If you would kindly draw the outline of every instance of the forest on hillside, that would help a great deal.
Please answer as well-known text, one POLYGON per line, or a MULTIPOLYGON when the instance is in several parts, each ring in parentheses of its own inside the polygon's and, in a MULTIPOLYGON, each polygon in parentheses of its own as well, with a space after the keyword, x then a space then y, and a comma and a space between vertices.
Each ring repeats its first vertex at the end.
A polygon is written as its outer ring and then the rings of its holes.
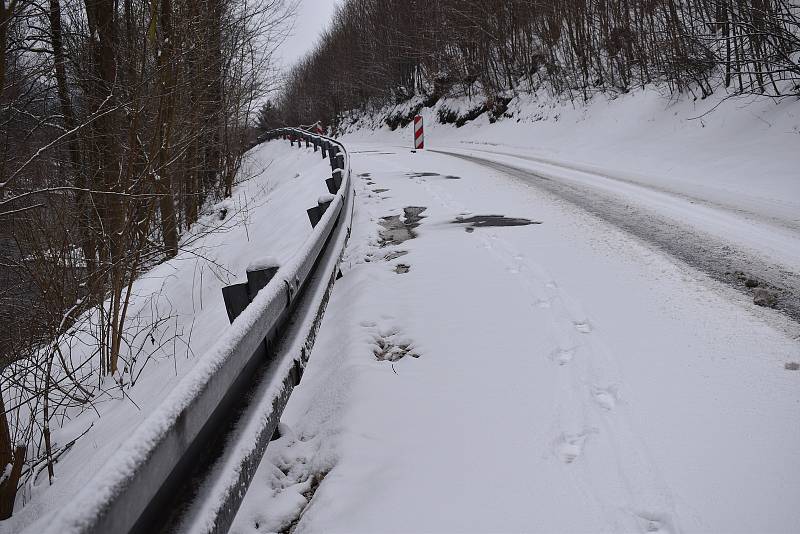
POLYGON ((49 438, 49 421, 68 408, 89 406, 103 390, 104 376, 112 388, 131 380, 122 376, 132 363, 121 360, 121 351, 142 329, 130 325, 126 315, 134 279, 154 265, 176 255, 185 246, 180 237, 200 216, 203 204, 229 196, 242 155, 252 142, 252 100, 269 89, 270 56, 290 25, 294 2, 279 0, 0 0, 0 39, 5 53, 0 57, 0 331, 0 466, 12 466, 0 480, 0 519, 10 516, 18 483, 45 465, 52 478, 54 454, 49 438), (89 355, 76 360, 58 344, 80 330, 89 355))
POLYGON ((332 123, 345 111, 402 102, 421 94, 429 104, 448 94, 485 97, 487 111, 502 106, 510 90, 543 88, 559 98, 588 100, 596 92, 626 92, 639 85, 662 84, 672 93, 686 93, 703 99, 722 85, 732 94, 760 94, 775 97, 800 96, 800 4, 792 0, 346 0, 316 48, 291 73, 276 116, 290 125, 321 120, 332 123))

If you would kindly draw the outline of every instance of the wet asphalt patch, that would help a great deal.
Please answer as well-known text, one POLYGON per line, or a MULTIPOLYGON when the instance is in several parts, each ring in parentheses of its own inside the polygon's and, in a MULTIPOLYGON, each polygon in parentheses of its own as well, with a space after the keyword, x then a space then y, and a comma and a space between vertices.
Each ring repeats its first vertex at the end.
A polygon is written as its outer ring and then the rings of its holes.
POLYGON ((458 180, 462 178, 460 176, 450 175, 442 175, 438 173, 432 172, 415 172, 411 173, 405 173, 410 178, 437 177, 441 177, 448 180, 458 180))
POLYGON ((417 206, 411 206, 404 208, 404 215, 382 216, 378 224, 383 228, 379 230, 379 245, 381 248, 392 245, 398 245, 416 237, 417 235, 414 229, 419 226, 421 220, 425 217, 421 214, 428 208, 417 206))
POLYGON ((406 223, 412 225, 418 226, 421 220, 426 217, 421 215, 428 208, 419 206, 410 206, 404 208, 404 215, 406 223))
POLYGON ((508 217, 501 215, 476 215, 468 217, 459 216, 450 223, 455 224, 466 224, 469 228, 498 227, 537 225, 543 223, 540 221, 534 221, 526 218, 512 217, 508 217))

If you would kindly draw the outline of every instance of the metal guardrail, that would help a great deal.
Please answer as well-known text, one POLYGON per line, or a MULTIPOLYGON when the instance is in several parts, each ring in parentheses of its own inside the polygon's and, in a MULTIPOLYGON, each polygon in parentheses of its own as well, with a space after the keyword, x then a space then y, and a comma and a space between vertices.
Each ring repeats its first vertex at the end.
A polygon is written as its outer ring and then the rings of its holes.
POLYGON ((319 151, 331 161, 331 178, 325 180, 330 193, 307 211, 314 231, 288 263, 248 273, 248 282, 223 289, 231 326, 179 383, 156 410, 147 417, 69 504, 35 527, 39 533, 84 534, 173 531, 227 532, 271 437, 275 434, 281 415, 294 386, 298 384, 316 336, 352 225, 353 195, 349 157, 343 145, 330 138, 289 127, 268 132, 259 142, 281 139, 319 151))

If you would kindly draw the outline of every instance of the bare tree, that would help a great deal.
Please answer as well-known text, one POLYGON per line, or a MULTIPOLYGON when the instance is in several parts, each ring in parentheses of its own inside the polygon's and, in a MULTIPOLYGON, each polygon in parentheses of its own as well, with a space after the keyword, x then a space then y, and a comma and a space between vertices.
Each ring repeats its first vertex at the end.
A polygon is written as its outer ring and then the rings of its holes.
POLYGON ((611 2, 596 0, 441 0, 398 2, 390 0, 349 0, 342 5, 318 48, 292 70, 280 108, 287 121, 297 124, 322 119, 332 123, 343 112, 420 96, 423 102, 433 102, 446 93, 485 96, 484 109, 502 111, 504 95, 515 90, 541 88, 563 98, 587 99, 598 92, 626 92, 638 85, 660 83, 675 91, 709 96, 722 81, 732 94, 755 93, 779 98, 800 95, 800 68, 795 60, 800 50, 800 5, 792 0, 622 0, 611 2))
POLYGON ((197 221, 204 206, 230 194, 248 139, 253 101, 274 84, 270 67, 271 52, 284 33, 295 4, 294 0, 0 0, 0 40, 5 48, 0 69, 0 320, 0 404, 0 513, 3 518, 12 513, 19 486, 45 469, 50 477, 65 446, 50 443, 50 422, 90 405, 99 394, 132 387, 149 357, 139 341, 144 335, 166 334, 167 310, 146 319, 132 309, 139 274, 193 246, 181 236, 197 221))

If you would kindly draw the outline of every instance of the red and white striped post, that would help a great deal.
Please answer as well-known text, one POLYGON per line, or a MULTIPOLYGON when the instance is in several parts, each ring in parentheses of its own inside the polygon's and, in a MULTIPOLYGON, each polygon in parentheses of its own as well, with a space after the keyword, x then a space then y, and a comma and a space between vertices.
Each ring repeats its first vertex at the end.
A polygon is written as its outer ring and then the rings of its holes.
POLYGON ((414 149, 424 149, 423 117, 418 115, 414 117, 414 149))

